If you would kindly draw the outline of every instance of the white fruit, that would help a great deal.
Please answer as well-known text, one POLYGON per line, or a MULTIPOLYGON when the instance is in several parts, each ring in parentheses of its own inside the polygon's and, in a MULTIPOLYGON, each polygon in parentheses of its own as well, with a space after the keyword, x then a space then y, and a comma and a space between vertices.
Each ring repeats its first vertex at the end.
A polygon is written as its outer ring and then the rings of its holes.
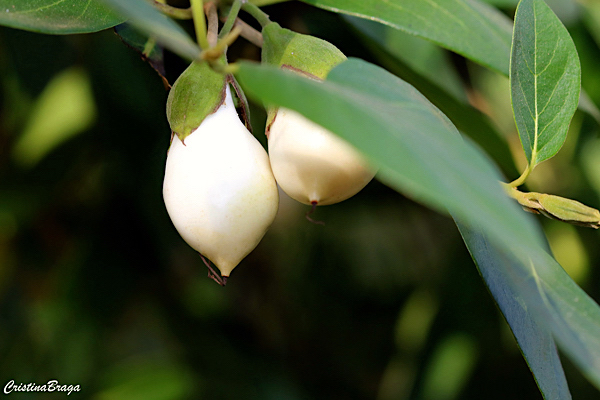
POLYGON ((278 111, 269 131, 268 146, 271 165, 276 181, 289 196, 304 204, 330 205, 344 200, 356 194, 374 177, 375 172, 368 164, 365 158, 354 148, 342 139, 296 112, 282 107, 278 111))
POLYGON ((171 220, 182 238, 193 248, 212 261, 221 271, 222 276, 227 277, 243 258, 255 248, 264 235, 274 219, 278 208, 278 193, 266 151, 241 122, 236 112, 229 87, 227 87, 226 102, 214 113, 209 115, 196 130, 182 141, 175 135, 168 153, 163 188, 164 201, 171 220))

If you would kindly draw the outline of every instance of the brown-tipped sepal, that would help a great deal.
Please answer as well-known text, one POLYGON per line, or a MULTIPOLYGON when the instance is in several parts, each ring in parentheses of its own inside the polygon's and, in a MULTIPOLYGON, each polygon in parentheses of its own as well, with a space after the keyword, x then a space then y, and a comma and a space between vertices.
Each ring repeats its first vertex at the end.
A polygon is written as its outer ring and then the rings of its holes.
MULTIPOLYGON (((320 80, 324 80, 332 68, 346 60, 346 56, 336 47, 327 41, 308 35, 300 34, 281 27, 278 23, 273 22, 263 27, 262 33, 264 41, 262 49, 262 62, 279 66, 293 71, 310 78, 320 80)), ((269 131, 277 113, 278 108, 273 106, 267 106, 267 126, 266 135, 269 136, 269 131)))
POLYGON ((225 89, 227 82, 226 76, 211 69, 207 62, 193 62, 178 78, 171 89, 167 101, 167 116, 171 129, 178 137, 182 141, 200 126, 206 117, 218 110, 225 100, 225 89))
POLYGON ((282 66, 307 74, 309 74, 319 79, 324 79, 332 68, 338 64, 346 60, 345 55, 332 44, 324 40, 308 35, 300 34, 284 28, 273 22, 265 26, 262 31, 264 41, 262 49, 262 61, 273 65, 282 66))

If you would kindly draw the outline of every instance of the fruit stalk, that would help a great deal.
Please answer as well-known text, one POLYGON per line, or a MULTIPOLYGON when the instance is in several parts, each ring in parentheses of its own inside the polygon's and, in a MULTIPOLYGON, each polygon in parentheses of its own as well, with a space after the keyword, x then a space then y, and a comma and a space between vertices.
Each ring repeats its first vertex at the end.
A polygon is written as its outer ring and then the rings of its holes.
POLYGON ((190 0, 190 2, 196 35, 196 39, 199 45, 202 50, 206 50, 210 47, 208 43, 207 36, 207 30, 205 16, 204 11, 203 0, 190 0))

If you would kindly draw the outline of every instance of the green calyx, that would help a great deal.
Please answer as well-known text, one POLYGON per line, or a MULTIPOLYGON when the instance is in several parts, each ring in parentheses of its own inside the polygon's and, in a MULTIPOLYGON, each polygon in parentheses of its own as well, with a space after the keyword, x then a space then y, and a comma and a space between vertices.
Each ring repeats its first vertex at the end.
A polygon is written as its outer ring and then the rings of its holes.
POLYGON ((182 141, 194 131, 204 120, 207 116, 215 112, 223 102, 225 97, 225 86, 227 82, 226 76, 213 70, 207 62, 193 62, 178 78, 171 89, 167 101, 167 116, 171 129, 182 141))
MULTIPOLYGON (((308 35, 300 34, 281 27, 278 23, 272 22, 263 27, 262 32, 264 42, 262 49, 262 62, 286 68, 311 78, 323 80, 334 67, 346 60, 346 56, 336 47, 327 41, 308 35)), ((277 107, 267 107, 268 116, 267 125, 267 132, 275 117, 277 111, 277 107)))
POLYGON ((346 60, 345 55, 333 45, 326 41, 312 36, 300 34, 287 29, 282 28, 279 24, 272 22, 263 28, 262 33, 264 41, 262 51, 262 58, 263 62, 289 68, 298 72, 307 74, 320 79, 324 79, 332 68, 338 64, 346 60))

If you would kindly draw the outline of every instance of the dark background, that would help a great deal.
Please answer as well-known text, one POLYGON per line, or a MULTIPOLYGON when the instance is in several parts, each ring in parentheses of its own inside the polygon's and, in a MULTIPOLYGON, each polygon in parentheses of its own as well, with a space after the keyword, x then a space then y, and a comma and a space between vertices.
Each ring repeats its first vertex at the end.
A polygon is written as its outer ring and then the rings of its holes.
MULTIPOLYGON (((170 133, 165 114, 166 91, 159 76, 111 30, 87 35, 49 36, 0 27, 0 351, 0 382, 44 383, 53 378, 82 388, 70 398, 159 400, 164 399, 542 399, 508 327, 484 285, 451 219, 422 207, 374 180, 359 195, 337 205, 318 208, 314 217, 327 223, 323 226, 311 224, 303 217, 308 208, 282 196, 279 216, 259 246, 234 271, 225 289, 214 284, 197 254, 183 242, 171 224, 162 201, 162 179, 170 133), (60 72, 79 67, 91 83, 95 113, 90 125, 54 146, 34 162, 25 162, 17 148, 42 94, 60 72)), ((600 173, 597 148, 596 125, 590 117, 578 111, 565 150, 532 178, 531 188, 576 198, 598 208, 600 173)), ((347 54, 379 63, 378 53, 338 16, 293 2, 266 7, 273 20, 293 29, 329 39, 347 54)), ((599 257, 597 232, 541 219, 559 260, 592 297, 599 298, 599 257)), ((583 62, 583 85, 597 105, 600 101, 599 48, 580 17, 568 24, 583 62)), ((495 120, 511 117, 495 111, 485 83, 499 80, 456 56, 452 59, 471 95, 488 106, 495 120)), ((565 369, 575 399, 598 399, 598 393, 565 358, 565 369)), ((230 58, 259 58, 259 50, 241 38, 230 50, 230 58)), ((432 85, 397 59, 394 71, 424 90, 432 85)), ((164 62, 171 84, 187 64, 168 52, 164 62)), ((253 103, 254 134, 263 142, 264 111, 253 103)), ((65 394, 11 393, 14 399, 64 398, 65 394)), ((519 146, 514 127, 510 142, 519 146)))

